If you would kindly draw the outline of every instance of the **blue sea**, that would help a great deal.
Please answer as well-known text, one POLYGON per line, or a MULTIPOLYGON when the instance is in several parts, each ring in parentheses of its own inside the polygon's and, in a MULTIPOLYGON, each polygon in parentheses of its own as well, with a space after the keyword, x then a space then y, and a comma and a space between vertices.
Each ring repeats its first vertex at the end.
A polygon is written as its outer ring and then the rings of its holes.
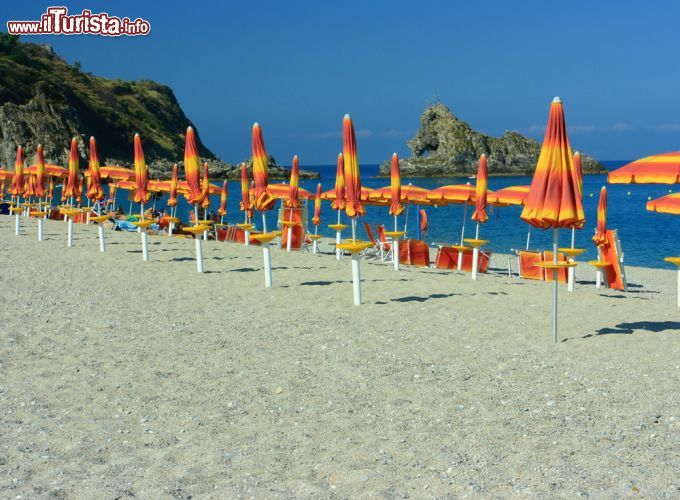
MULTIPOLYGON (((680 186, 656 185, 607 185, 605 175, 585 175, 583 184, 586 221, 585 228, 576 231, 576 247, 588 249, 582 260, 597 258, 592 238, 594 233, 600 188, 606 185, 608 189, 608 228, 617 229, 627 265, 675 269, 663 261, 664 256, 680 256, 680 217, 671 215, 648 212, 645 207, 648 198, 656 198, 677 190, 680 186)), ((489 248, 494 252, 507 253, 512 249, 524 249, 529 225, 520 219, 521 207, 502 207, 490 207, 490 219, 480 227, 480 238, 490 240, 489 248)), ((422 239, 429 243, 453 243, 459 241, 464 208, 461 204, 441 207, 425 207, 429 220, 429 230, 422 239)), ((302 168, 321 172, 322 180, 301 180, 301 187, 315 193, 317 183, 321 181, 324 191, 333 188, 336 165, 318 166, 306 165, 302 168)), ((229 182, 228 213, 224 221, 241 222, 244 215, 239 211, 240 181, 229 182)), ((445 185, 469 182, 466 177, 428 179, 420 178, 402 178, 403 185, 410 183, 429 189, 445 185)), ((389 185, 389 178, 377 178, 378 165, 361 165, 362 184, 373 189, 389 185)), ((489 189, 494 190, 513 185, 527 185, 532 182, 529 176, 489 177, 489 189)), ((393 225, 393 219, 388 213, 388 207, 369 207, 363 220, 370 223, 383 223, 390 229, 393 225)), ((552 231, 531 229, 531 249, 549 249, 552 243, 552 231)), ((336 221, 337 212, 331 210, 328 202, 322 204, 322 224, 319 229, 320 234, 335 237, 327 225, 336 221)), ((418 207, 409 207, 407 229, 409 237, 417 237, 416 211, 418 207)), ((466 237, 474 237, 475 225, 470 219, 472 212, 469 207, 467 212, 466 237)), ((570 246, 571 230, 561 230, 559 237, 560 246, 570 246)), ((190 207, 182 197, 177 214, 186 221, 190 207)), ((602 162, 608 170, 612 170, 628 162, 626 161, 602 162)), ((267 214, 268 228, 274 227, 277 215, 275 210, 267 214)), ((219 196, 213 196, 211 209, 216 210, 219 205, 219 196)), ((118 197, 119 205, 128 208, 122 192, 118 197)), ((359 223, 359 236, 365 239, 363 224, 359 223)), ((261 225, 261 217, 257 214, 254 223, 261 225)), ((403 214, 399 219, 402 226, 407 219, 403 214)), ((310 203, 309 218, 313 210, 310 203)))

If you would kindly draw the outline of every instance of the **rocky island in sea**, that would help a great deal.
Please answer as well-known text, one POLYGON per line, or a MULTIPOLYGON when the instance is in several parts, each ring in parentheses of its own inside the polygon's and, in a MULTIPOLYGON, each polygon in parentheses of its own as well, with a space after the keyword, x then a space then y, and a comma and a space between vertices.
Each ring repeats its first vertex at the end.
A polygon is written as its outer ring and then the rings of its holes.
MULTIPOLYGON (((414 137, 407 143, 412 153, 410 158, 400 159, 402 177, 446 177, 475 174, 477 170, 479 156, 484 153, 488 156, 488 175, 533 175, 541 147, 540 143, 517 132, 507 131, 500 137, 492 137, 474 130, 465 122, 456 117, 447 106, 441 103, 435 103, 424 111, 420 120, 420 128, 414 137)), ((582 164, 584 173, 597 173, 605 171, 604 167, 594 158, 581 152, 582 164)), ((381 164, 379 176, 389 176, 390 165, 389 159, 381 164)))
MULTIPOLYGON (((86 165, 87 152, 85 146, 91 134, 97 138, 105 164, 131 167, 133 163, 133 137, 135 132, 140 133, 144 144, 144 150, 151 178, 168 178, 174 162, 182 167, 184 135, 188 125, 196 128, 182 110, 171 88, 150 80, 130 81, 107 79, 82 71, 78 63, 71 65, 55 54, 50 46, 19 42, 19 37, 0 32, 0 166, 12 169, 18 145, 22 145, 28 158, 32 159, 38 144, 43 144, 46 162, 66 165, 71 137, 78 137, 82 166, 86 165)), ((216 179, 240 179, 239 165, 223 161, 204 145, 197 133, 197 142, 201 159, 209 164, 210 177, 216 179)), ((291 171, 275 163, 274 157, 269 157, 270 178, 288 178, 291 171)), ((319 173, 301 170, 299 175, 304 178, 319 178, 319 173)))

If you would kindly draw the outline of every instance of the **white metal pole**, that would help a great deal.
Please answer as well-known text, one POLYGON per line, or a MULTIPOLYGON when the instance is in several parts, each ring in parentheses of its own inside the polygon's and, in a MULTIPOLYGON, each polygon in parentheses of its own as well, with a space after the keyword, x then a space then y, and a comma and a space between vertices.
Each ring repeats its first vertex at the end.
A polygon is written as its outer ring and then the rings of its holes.
POLYGON ((197 264, 197 270, 199 274, 204 272, 203 262, 202 247, 202 240, 199 235, 195 235, 196 258, 197 264))
POLYGON ((526 246, 525 250, 528 251, 529 251, 530 243, 531 231, 531 227, 530 225, 527 233, 526 246))
MULTIPOLYGON (((317 254, 318 253, 318 249, 317 240, 316 237, 313 241, 313 254, 317 254)), ((318 233, 318 226, 315 226, 315 230, 314 235, 316 236, 318 233)))
MULTIPOLYGON (((89 225, 90 223, 90 211, 88 210, 86 214, 86 225, 89 225)), ((87 207, 90 208, 91 204, 91 201, 88 197, 88 203, 87 207)))
POLYGON ((100 222, 98 225, 99 245, 100 252, 104 253, 105 249, 105 241, 104 230, 103 226, 100 222))
POLYGON ((265 213, 263 210, 262 214, 263 228, 263 233, 267 233, 267 225, 266 220, 265 213))
MULTIPOLYGON (((464 246, 465 229, 467 214, 467 208, 468 204, 466 202, 464 205, 464 212, 462 226, 460 242, 460 246, 464 246)), ((462 270, 463 252, 459 249, 458 255, 457 270, 460 271, 462 270)))
POLYGON ((269 245, 268 241, 267 243, 263 242, 262 244, 264 265, 265 277, 265 288, 272 288, 272 281, 271 258, 269 245))
POLYGON ((143 261, 147 262, 149 261, 148 250, 148 239, 147 241, 148 236, 146 230, 147 229, 142 229, 141 236, 142 243, 143 257, 143 261))
POLYGON ((72 247, 73 245, 73 217, 69 217, 68 221, 67 232, 67 247, 72 247))
MULTIPOLYGON (((478 246, 473 247, 472 275, 472 279, 477 281, 478 273, 479 251, 480 251, 478 246)), ((476 222, 475 239, 479 239, 479 232, 480 226, 479 222, 476 222)))
MULTIPOLYGON (((569 267, 568 270, 568 282, 567 286, 568 292, 574 292, 575 276, 575 267, 569 267)), ((572 227, 571 232, 571 249, 575 248, 575 228, 572 227)), ((569 258, 568 261, 573 263, 574 259, 573 258, 569 258)))
MULTIPOLYGON (((558 286, 558 274, 557 269, 553 269, 553 312, 552 331, 552 335, 553 345, 557 344, 557 308, 558 286)), ((553 263, 557 264, 558 236, 558 229, 554 227, 553 232, 553 263)))
POLYGON ((21 212, 17 211, 15 217, 15 235, 18 236, 19 236, 20 232, 20 213, 21 212))
POLYGON ((38 218, 38 241, 43 241, 43 220, 42 218, 38 218))
POLYGON ((394 270, 399 271, 399 263, 400 265, 399 256, 399 238, 397 237, 393 239, 393 264, 394 270))
POLYGON ((356 306, 361 305, 362 298, 361 297, 361 285, 360 264, 360 260, 359 253, 352 253, 352 267, 353 287, 353 291, 354 305, 356 306))

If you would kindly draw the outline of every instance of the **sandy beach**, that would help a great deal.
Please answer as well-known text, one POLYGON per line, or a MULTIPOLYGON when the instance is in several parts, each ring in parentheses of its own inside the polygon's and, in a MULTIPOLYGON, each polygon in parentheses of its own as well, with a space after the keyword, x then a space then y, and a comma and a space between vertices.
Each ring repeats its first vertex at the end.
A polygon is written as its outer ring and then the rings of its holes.
POLYGON ((553 348, 550 337, 551 285, 507 277, 505 256, 494 257, 491 273, 474 282, 465 273, 403 267, 400 273, 377 261, 362 261, 364 305, 352 306, 350 259, 273 250, 273 289, 264 289, 261 248, 214 242, 205 243, 205 275, 196 273, 193 240, 150 237, 150 263, 143 263, 138 234, 107 231, 107 252, 99 254, 96 226, 75 225, 75 246, 67 250, 65 223, 46 220, 46 242, 36 241, 36 220, 24 221, 21 237, 15 237, 11 217, 0 215, 0 498, 89 498, 380 497, 384 498, 637 496, 677 498, 680 494, 680 315, 676 306, 676 273, 658 269, 628 268, 629 293, 594 289, 592 268, 579 266, 576 292, 559 291, 559 344, 553 348))

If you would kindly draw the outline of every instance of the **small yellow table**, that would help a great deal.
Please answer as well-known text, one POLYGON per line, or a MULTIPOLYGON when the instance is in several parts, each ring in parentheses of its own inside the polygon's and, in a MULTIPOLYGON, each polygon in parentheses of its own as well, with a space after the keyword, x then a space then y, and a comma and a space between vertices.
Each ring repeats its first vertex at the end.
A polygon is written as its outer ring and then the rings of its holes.
POLYGON ((357 240, 356 241, 346 240, 346 241, 337 245, 337 248, 344 250, 352 254, 358 253, 364 250, 373 246, 373 243, 367 241, 357 240))
POLYGON ((569 259, 574 258, 586 252, 586 250, 585 249, 573 248, 558 248, 558 252, 565 254, 569 259))
POLYGON ((327 226, 337 232, 340 232, 347 228, 348 226, 344 224, 330 224, 327 226))
POLYGON ((73 216, 81 213, 81 210, 77 208, 72 208, 68 209, 64 209, 60 210, 60 213, 69 217, 73 217, 73 216))
POLYGON ((394 239, 398 239, 402 237, 406 234, 404 231, 386 231, 385 234, 390 237, 394 239))
POLYGON ((562 261, 558 261, 557 263, 550 261, 542 261, 534 263, 535 266, 544 268, 547 270, 552 270, 554 271, 574 267, 577 265, 575 262, 562 261))
POLYGON ((195 236, 203 233, 209 229, 207 226, 199 225, 197 226, 191 226, 185 227, 184 226, 183 231, 191 233, 195 235, 195 236))
POLYGON ((240 229, 244 231, 250 231, 253 229, 254 225, 250 223, 240 223, 235 225, 240 229))
POLYGON ((105 221, 109 219, 110 218, 106 215, 101 215, 99 216, 92 216, 90 217, 90 221, 100 223, 105 221))
POLYGON ((463 240, 464 242, 468 243, 469 246, 473 248, 479 248, 489 243, 489 240, 476 239, 472 238, 468 238, 463 240))
POLYGON ((164 218, 168 221, 166 222, 176 224, 180 222, 180 219, 176 217, 168 216, 164 217, 164 218))
POLYGON ((459 245, 453 244, 455 245, 450 245, 450 248, 462 253, 471 248, 471 247, 463 245, 459 245))
POLYGON ((151 226, 155 222, 152 220, 150 220, 146 219, 148 220, 134 221, 133 220, 132 224, 140 228, 145 229, 151 226))
POLYGON ((23 207, 15 206, 11 206, 10 205, 9 210, 11 213, 20 213, 24 211, 25 210, 23 207))
POLYGON ((29 214, 33 217, 43 217, 49 213, 45 211, 33 211, 29 214))
POLYGON ((281 224, 287 227, 292 227, 300 225, 300 222, 296 221, 281 221, 281 224))
POLYGON ((310 234, 309 237, 311 239, 314 241, 317 241, 322 238, 322 235, 314 234, 310 234))
POLYGON ((272 232, 268 233, 263 233, 252 235, 250 237, 255 240, 259 241, 263 244, 267 244, 269 243, 278 236, 273 230, 272 232))

